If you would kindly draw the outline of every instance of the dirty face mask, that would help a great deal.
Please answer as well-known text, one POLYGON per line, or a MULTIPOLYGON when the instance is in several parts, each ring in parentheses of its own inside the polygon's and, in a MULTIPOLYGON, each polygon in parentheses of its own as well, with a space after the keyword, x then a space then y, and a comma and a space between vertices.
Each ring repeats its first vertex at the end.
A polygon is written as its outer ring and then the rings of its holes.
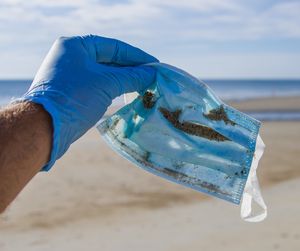
POLYGON ((150 64, 158 71, 155 83, 142 93, 132 102, 101 123, 97 127, 111 147, 123 156, 140 167, 163 178, 239 205, 243 196, 243 203, 241 213, 242 218, 249 221, 260 221, 266 217, 266 207, 260 193, 256 175, 256 170, 259 159, 263 152, 264 145, 258 134, 260 122, 227 105, 220 100, 207 85, 185 72, 172 66, 160 63, 150 64), (254 215, 251 209, 253 199, 263 210, 254 215), (257 153, 254 159, 255 150, 257 153))

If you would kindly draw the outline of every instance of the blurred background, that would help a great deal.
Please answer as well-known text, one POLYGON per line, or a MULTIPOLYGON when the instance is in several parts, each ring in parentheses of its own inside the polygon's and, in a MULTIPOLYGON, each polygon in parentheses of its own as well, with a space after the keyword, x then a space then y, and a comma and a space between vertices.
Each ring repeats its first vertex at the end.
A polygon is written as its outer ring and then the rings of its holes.
MULTIPOLYGON (((0 106, 4 106, 27 90, 39 66, 55 39, 60 36, 94 34, 121 39, 145 50, 162 61, 177 66, 202 79, 226 102, 264 122, 260 133, 267 147, 259 167, 258 176, 269 211, 268 217, 264 222, 253 224, 243 222, 239 215, 239 207, 168 182, 139 169, 113 152, 103 141, 94 128, 73 145, 68 152, 49 173, 39 173, 0 218, 0 250, 116 250, 287 250, 300 250, 300 166, 299 161, 300 149, 300 1, 259 0, 190 0, 186 1, 172 0, 159 1, 155 0, 78 0, 42 1, 0 0, 0 106)), ((115 110, 122 104, 119 98, 110 111, 115 110)))

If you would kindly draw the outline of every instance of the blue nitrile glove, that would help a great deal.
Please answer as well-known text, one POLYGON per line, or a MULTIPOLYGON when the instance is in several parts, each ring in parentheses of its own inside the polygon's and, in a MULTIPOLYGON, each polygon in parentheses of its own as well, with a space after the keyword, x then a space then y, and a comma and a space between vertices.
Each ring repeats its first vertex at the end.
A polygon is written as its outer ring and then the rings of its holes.
POLYGON ((53 45, 38 71, 28 92, 23 96, 22 100, 28 100, 40 104, 48 111, 52 118, 54 131, 52 147, 51 158, 43 170, 49 170, 57 160, 64 154, 71 144, 83 135, 89 129, 97 123, 115 97, 127 92, 140 91, 144 89, 154 81, 155 77, 155 71, 152 67, 140 65, 147 63, 159 61, 152 56, 137 48, 123 42, 113 39, 91 35, 66 38, 66 37, 59 38, 53 45))

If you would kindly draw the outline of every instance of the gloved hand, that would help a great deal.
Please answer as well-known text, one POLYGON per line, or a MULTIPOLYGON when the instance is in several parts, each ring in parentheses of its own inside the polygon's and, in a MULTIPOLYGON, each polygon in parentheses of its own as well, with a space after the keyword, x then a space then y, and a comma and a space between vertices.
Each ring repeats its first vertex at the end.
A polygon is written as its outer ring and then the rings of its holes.
POLYGON ((42 105, 52 117, 54 131, 51 156, 51 159, 43 169, 45 171, 49 170, 58 158, 62 156, 73 142, 83 135, 86 131, 96 124, 104 113, 114 98, 126 92, 141 91, 153 82, 155 78, 155 71, 152 67, 140 65, 147 63, 158 62, 157 59, 141 50, 123 42, 113 39, 91 35, 82 37, 81 36, 68 38, 64 37, 58 39, 53 45, 38 71, 28 92, 23 96, 22 100, 28 100, 42 105))

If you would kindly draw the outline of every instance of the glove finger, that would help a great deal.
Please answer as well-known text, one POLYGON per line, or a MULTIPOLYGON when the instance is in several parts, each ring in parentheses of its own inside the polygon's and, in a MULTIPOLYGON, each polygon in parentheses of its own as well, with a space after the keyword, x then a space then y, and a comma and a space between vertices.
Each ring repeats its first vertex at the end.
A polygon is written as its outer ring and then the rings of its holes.
POLYGON ((135 91, 140 92, 145 89, 155 81, 156 75, 156 71, 153 67, 147 66, 143 66, 127 67, 120 67, 106 66, 111 69, 104 71, 107 78, 110 79, 110 84, 106 88, 110 94, 112 98, 116 97, 125 93, 133 92, 135 91))
POLYGON ((115 39, 102 37, 94 35, 82 36, 84 45, 88 52, 91 57, 98 63, 107 63, 120 65, 127 66, 131 66, 148 63, 158 62, 158 59, 140 49, 130 45, 122 41, 115 39))

